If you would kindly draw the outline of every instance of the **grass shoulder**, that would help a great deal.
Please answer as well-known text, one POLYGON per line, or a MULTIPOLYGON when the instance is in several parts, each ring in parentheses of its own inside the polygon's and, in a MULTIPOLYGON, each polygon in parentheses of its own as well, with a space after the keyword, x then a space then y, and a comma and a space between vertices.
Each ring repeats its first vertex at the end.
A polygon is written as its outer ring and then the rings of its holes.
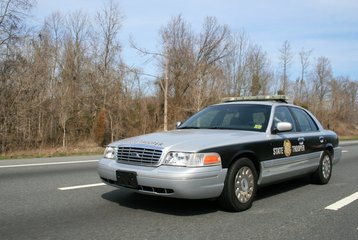
POLYGON ((339 139, 341 141, 351 141, 358 140, 358 136, 340 136, 339 139))
POLYGON ((20 150, 8 152, 4 153, 0 155, 0 160, 9 159, 13 159, 36 158, 71 156, 92 155, 98 155, 103 154, 104 149, 103 147, 99 147, 95 144, 91 143, 80 143, 82 144, 77 144, 73 146, 69 146, 65 148, 61 147, 49 148, 50 147, 34 149, 26 150, 20 150))

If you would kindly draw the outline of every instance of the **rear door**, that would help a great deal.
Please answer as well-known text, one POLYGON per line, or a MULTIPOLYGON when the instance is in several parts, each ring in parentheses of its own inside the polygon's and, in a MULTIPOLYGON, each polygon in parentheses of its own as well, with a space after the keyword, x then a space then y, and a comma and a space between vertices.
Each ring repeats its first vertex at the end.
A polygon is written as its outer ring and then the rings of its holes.
POLYGON ((304 144, 305 150, 305 159, 313 162, 315 159, 317 164, 322 150, 323 149, 324 137, 320 132, 318 127, 308 113, 304 110, 300 108, 294 107, 289 107, 290 110, 295 120, 297 129, 300 134, 304 144))
POLYGON ((259 184, 266 184, 312 172, 317 169, 322 151, 324 139, 318 127, 307 112, 303 109, 292 106, 280 105, 276 107, 275 106, 270 139, 272 150, 272 158, 261 162, 262 172, 262 177, 259 184), (292 124, 292 130, 287 132, 280 132, 276 133, 275 128, 279 122, 288 122, 292 124))

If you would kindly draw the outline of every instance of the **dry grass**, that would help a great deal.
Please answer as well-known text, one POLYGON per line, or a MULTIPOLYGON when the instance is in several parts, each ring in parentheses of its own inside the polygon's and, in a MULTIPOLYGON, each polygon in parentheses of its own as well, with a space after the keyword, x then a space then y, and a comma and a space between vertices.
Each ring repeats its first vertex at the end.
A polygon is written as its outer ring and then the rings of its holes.
POLYGON ((357 126, 354 124, 350 124, 339 122, 333 127, 333 131, 334 131, 337 133, 341 140, 357 140, 358 138, 358 126, 357 126))
POLYGON ((358 140, 358 136, 341 136, 340 135, 339 140, 342 141, 357 140, 358 140))
POLYGON ((5 159, 26 158, 50 157, 66 156, 81 155, 93 155, 102 154, 105 148, 99 147, 94 143, 89 142, 82 142, 65 148, 61 147, 51 148, 50 147, 28 150, 23 150, 15 151, 4 153, 0 156, 0 159, 5 159))

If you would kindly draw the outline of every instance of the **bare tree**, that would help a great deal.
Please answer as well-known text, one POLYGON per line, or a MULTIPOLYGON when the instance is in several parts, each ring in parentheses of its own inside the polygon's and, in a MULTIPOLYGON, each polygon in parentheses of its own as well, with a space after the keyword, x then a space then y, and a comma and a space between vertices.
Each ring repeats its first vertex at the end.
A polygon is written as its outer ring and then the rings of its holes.
POLYGON ((46 130, 43 135, 43 145, 50 142, 52 147, 56 145, 57 133, 58 120, 57 118, 58 104, 56 101, 58 87, 61 77, 60 78, 62 60, 61 62, 61 56, 64 45, 65 37, 65 20, 63 16, 60 12, 55 12, 45 19, 44 24, 38 35, 38 39, 33 39, 34 48, 41 53, 41 58, 39 59, 39 63, 34 63, 34 66, 46 64, 47 66, 47 74, 43 76, 45 85, 43 96, 46 96, 46 105, 42 111, 47 113, 48 119, 43 117, 44 124, 42 124, 46 130))
POLYGON ((118 63, 118 54, 121 50, 121 46, 118 40, 118 35, 122 25, 123 17, 119 9, 118 4, 115 4, 112 0, 106 3, 101 12, 98 12, 96 16, 96 22, 99 29, 98 33, 101 38, 101 44, 102 48, 101 53, 102 57, 101 66, 101 70, 105 76, 109 70, 109 69, 113 67, 113 64, 118 63))
POLYGON ((196 73, 194 89, 193 93, 194 111, 198 111, 214 99, 206 98, 203 96, 208 96, 208 90, 215 99, 215 88, 217 90, 218 78, 215 78, 219 70, 221 73, 220 62, 232 52, 231 38, 231 34, 228 26, 219 24, 216 18, 212 17, 207 17, 204 22, 202 31, 198 38, 197 42, 196 63, 195 65, 196 69, 196 73))
POLYGON ((161 50, 158 52, 151 52, 135 47, 138 51, 147 56, 153 56, 159 61, 162 74, 157 78, 164 104, 164 129, 167 129, 168 119, 183 119, 193 112, 197 111, 214 99, 216 99, 222 86, 219 81, 223 80, 221 69, 221 62, 230 52, 230 32, 227 26, 223 25, 219 25, 216 19, 212 17, 208 17, 204 23, 202 32, 197 36, 193 33, 189 24, 179 15, 171 19, 165 27, 161 29, 161 50), (211 95, 211 98, 206 97, 211 95))
POLYGON ((4 45, 6 45, 13 40, 15 40, 24 28, 24 21, 29 11, 33 7, 34 1, 32 0, 2 0, 0 3, 0 45, 1 49, 4 45))
POLYGON ((84 72, 86 60, 86 55, 85 51, 87 47, 88 37, 88 16, 80 11, 73 12, 68 15, 66 23, 67 28, 61 62, 60 74, 59 75, 60 79, 57 85, 56 96, 58 106, 56 108, 60 110, 57 113, 59 119, 59 123, 62 129, 62 145, 65 149, 68 143, 67 139, 69 130, 68 124, 69 120, 74 118, 77 114, 81 112, 81 107, 82 103, 81 99, 84 90, 83 86, 84 72))
POLYGON ((280 63, 282 68, 281 83, 281 91, 285 93, 286 94, 288 89, 288 85, 289 81, 288 74, 289 67, 291 66, 293 59, 293 55, 291 52, 291 50, 290 43, 286 40, 283 44, 279 50, 280 54, 280 63))
MULTIPOLYGON (((161 62, 164 73, 163 80, 159 82, 164 95, 164 109, 166 118, 170 115, 170 118, 178 119, 183 118, 181 109, 185 108, 188 97, 189 89, 194 80, 194 73, 195 63, 194 48, 195 40, 190 25, 179 14, 179 16, 172 18, 166 26, 167 27, 161 29, 162 52, 165 57, 161 62), (165 110, 170 103, 170 111, 165 110)), ((163 123, 165 127, 167 124, 163 123)))
POLYGON ((298 99, 299 102, 303 102, 303 91, 305 87, 306 83, 305 81, 307 72, 309 65, 310 64, 309 59, 312 53, 312 50, 307 50, 307 51, 303 48, 299 53, 300 60, 300 64, 301 70, 300 77, 298 81, 298 97, 295 98, 298 99))
POLYGON ((139 52, 144 56, 150 56, 148 57, 152 59, 150 60, 156 59, 161 63, 164 73, 164 77, 162 72, 161 75, 153 75, 141 72, 141 75, 146 76, 148 76, 156 79, 155 83, 159 86, 160 91, 162 92, 163 102, 163 130, 166 131, 168 130, 168 109, 169 87, 169 76, 168 72, 169 64, 168 65, 169 59, 168 51, 164 46, 162 52, 151 52, 145 49, 141 48, 131 39, 130 42, 131 42, 131 46, 139 52))
MULTIPOLYGON (((156 78, 156 82, 159 88, 163 103, 163 128, 166 132, 168 128, 169 108, 169 104, 172 104, 172 110, 171 114, 180 114, 174 105, 183 106, 184 104, 182 100, 186 94, 191 82, 194 69, 193 38, 190 27, 183 19, 180 15, 172 18, 167 25, 160 30, 161 40, 161 51, 153 52, 147 50, 139 47, 131 40, 132 47, 139 51, 144 56, 148 56, 153 59, 157 60, 160 64, 160 69, 161 73, 156 76, 150 75, 152 77, 156 78), (169 102, 170 98, 174 100, 169 103, 169 102)), ((149 76, 145 73, 141 75, 149 76)))
POLYGON ((33 1, 27 0, 5 0, 0 2, 0 103, 0 139, 1 145, 0 152, 4 152, 12 147, 11 146, 20 136, 19 132, 16 125, 18 118, 17 111, 17 105, 20 101, 22 96, 20 94, 31 86, 25 85, 21 85, 18 80, 26 81, 20 77, 25 71, 27 76, 26 60, 21 55, 21 51, 18 46, 25 43, 22 38, 26 29, 25 28, 25 20, 33 5, 33 1))
POLYGON ((329 82, 333 77, 332 69, 331 64, 329 59, 325 57, 319 57, 317 60, 314 71, 313 72, 313 89, 314 93, 317 97, 320 105, 322 104, 325 97, 329 90, 328 85, 329 82))
POLYGON ((225 76, 226 83, 225 90, 226 95, 234 95, 238 96, 243 95, 248 84, 245 77, 247 70, 247 58, 249 47, 249 41, 247 36, 245 32, 241 32, 237 35, 233 35, 231 42, 232 46, 232 50, 229 55, 225 59, 223 65, 223 69, 225 76))
POLYGON ((64 18, 60 12, 54 12, 45 20, 44 27, 41 32, 41 34, 48 35, 49 40, 53 48, 49 49, 52 60, 51 63, 51 85, 49 88, 51 95, 55 94, 53 89, 59 76, 60 68, 60 56, 65 36, 65 30, 63 26, 65 25, 64 18))
POLYGON ((272 78, 272 73, 270 70, 269 65, 266 54, 259 46, 255 45, 255 46, 251 47, 248 54, 248 76, 251 81, 250 90, 250 94, 253 95, 266 94, 268 91, 268 86, 272 78))
POLYGON ((327 110, 331 106, 327 106, 330 88, 329 89, 329 84, 333 77, 332 69, 331 64, 328 58, 324 57, 319 57, 316 62, 311 74, 311 87, 309 100, 310 104, 309 108, 310 107, 316 115, 324 124, 328 124, 328 120, 329 116, 328 117, 327 110))
MULTIPOLYGON (((123 17, 117 3, 116 5, 112 0, 105 3, 103 9, 97 13, 95 20, 97 26, 96 37, 98 40, 94 42, 95 48, 98 48, 97 59, 99 60, 97 70, 98 68, 98 86, 96 86, 97 90, 100 94, 101 100, 98 107, 98 112, 102 114, 105 121, 110 121, 107 125, 111 128, 109 130, 112 134, 110 139, 105 139, 101 142, 107 143, 114 138, 113 132, 113 120, 111 107, 116 101, 118 104, 118 95, 122 92, 121 88, 122 86, 121 77, 117 77, 122 75, 117 73, 117 71, 122 71, 121 66, 120 59, 121 45, 118 40, 118 36, 122 25, 123 17), (116 85, 117 93, 112 94, 111 89, 116 85)), ((94 129, 95 133, 96 129, 94 129)))

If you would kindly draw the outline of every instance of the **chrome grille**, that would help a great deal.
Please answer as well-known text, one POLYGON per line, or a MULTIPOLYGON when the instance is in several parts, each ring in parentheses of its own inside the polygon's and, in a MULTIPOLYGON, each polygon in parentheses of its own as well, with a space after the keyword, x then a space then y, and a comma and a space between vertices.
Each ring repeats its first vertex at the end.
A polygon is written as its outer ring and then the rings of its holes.
POLYGON ((148 165, 153 166, 158 164, 161 156, 162 154, 162 150, 158 149, 154 149, 137 147, 120 147, 118 148, 117 157, 117 161, 121 163, 125 163, 139 165, 148 165))

